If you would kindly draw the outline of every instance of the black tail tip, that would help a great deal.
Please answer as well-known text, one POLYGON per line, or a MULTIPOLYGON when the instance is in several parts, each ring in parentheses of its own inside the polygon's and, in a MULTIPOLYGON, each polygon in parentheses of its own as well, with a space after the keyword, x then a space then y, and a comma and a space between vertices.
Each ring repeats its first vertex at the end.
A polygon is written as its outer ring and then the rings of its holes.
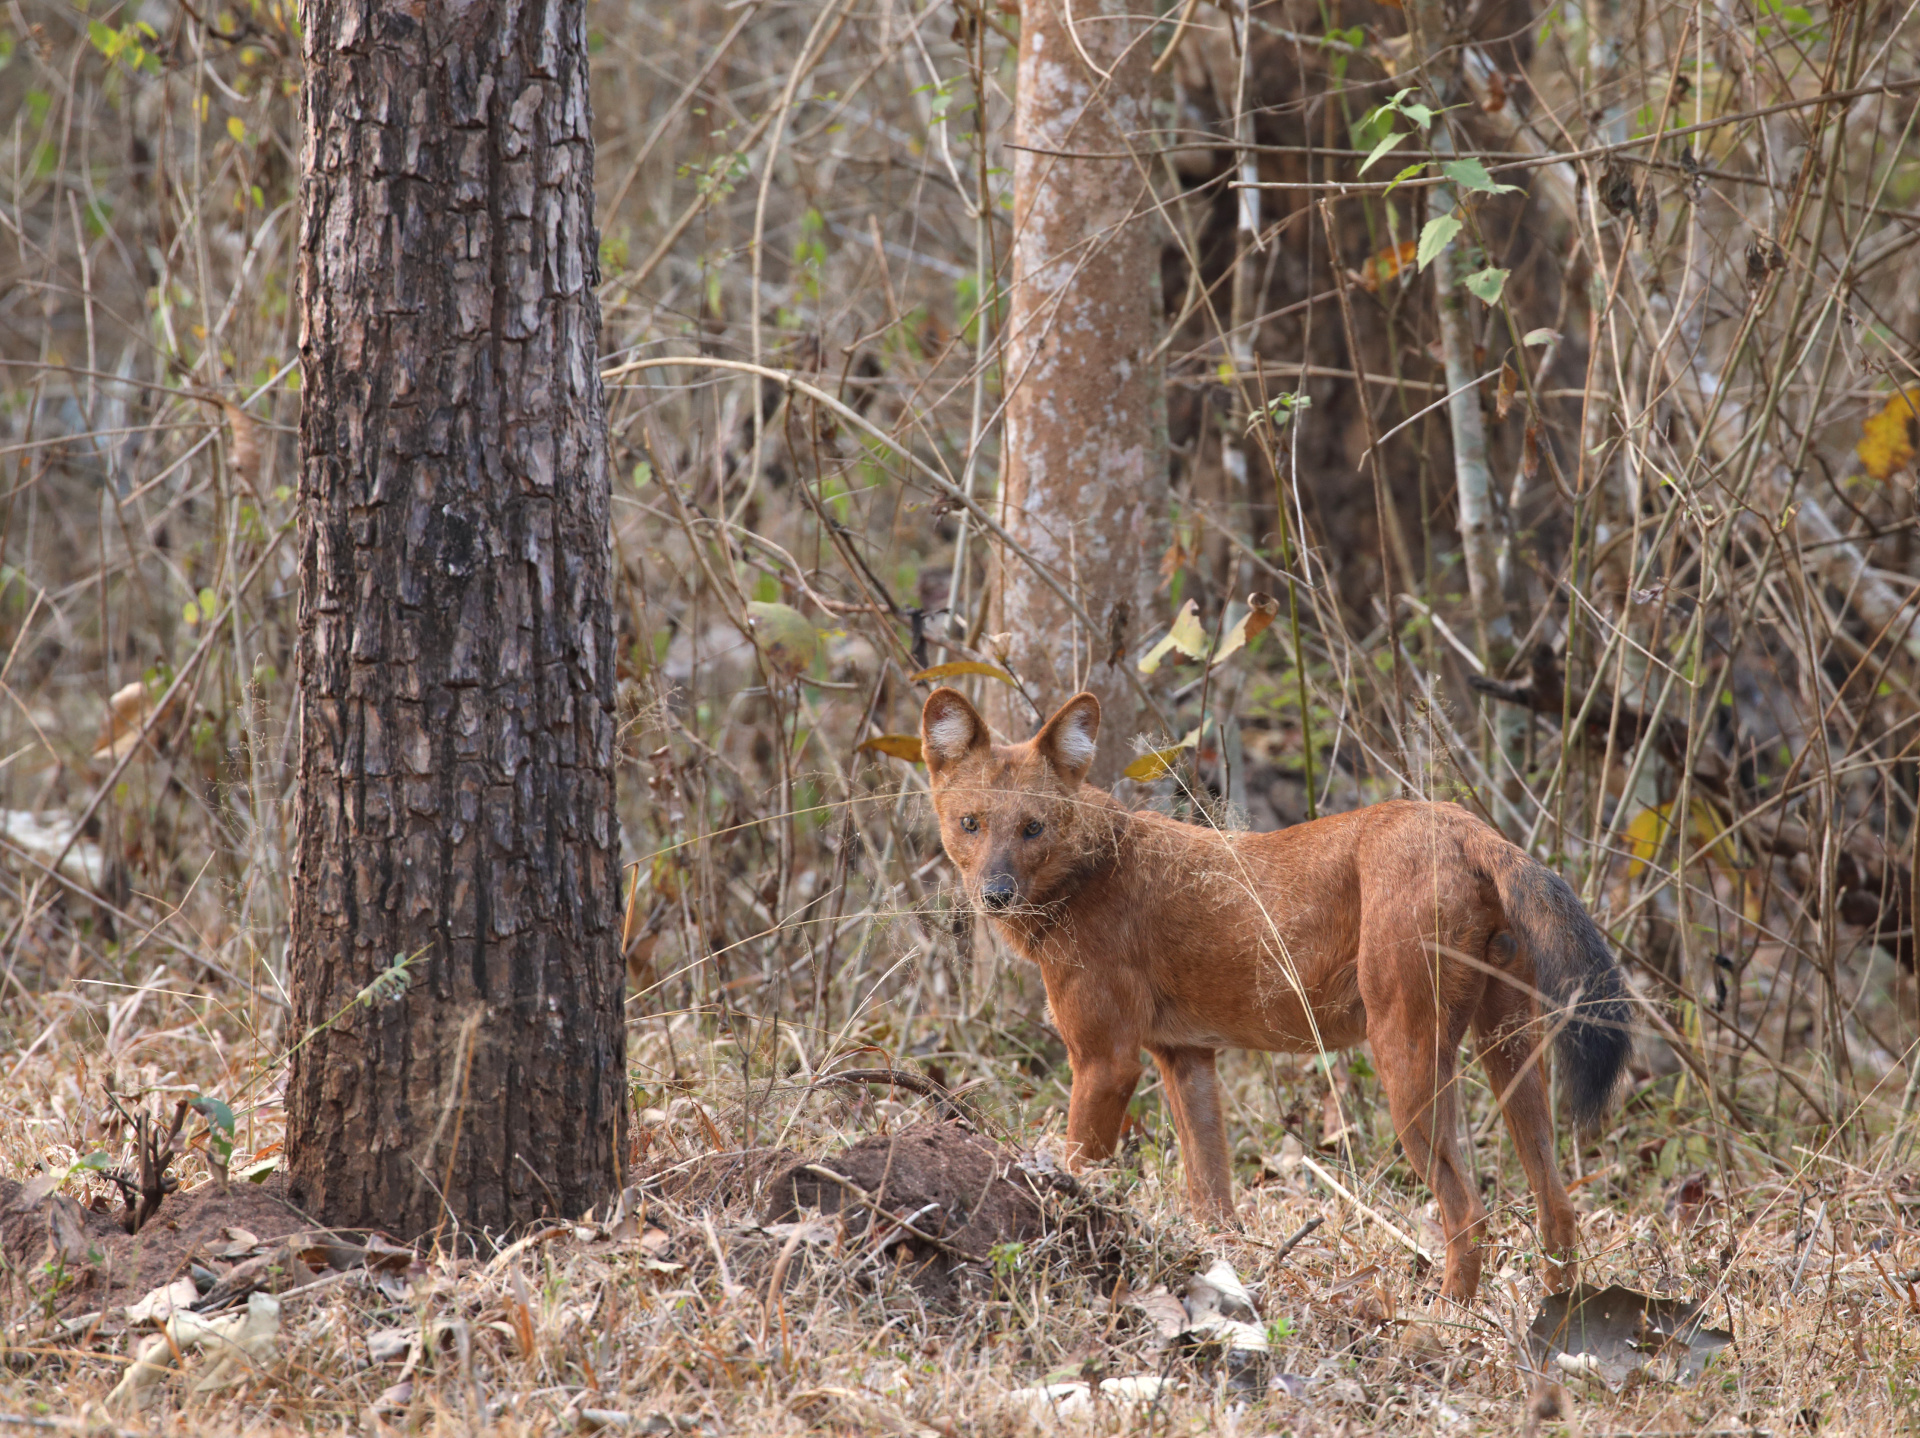
POLYGON ((1605 998, 1578 1005, 1571 1021, 1562 1029, 1557 1045, 1561 1079, 1575 1124, 1584 1135, 1598 1130, 1614 1099, 1632 1050, 1626 1003, 1617 998, 1605 998))

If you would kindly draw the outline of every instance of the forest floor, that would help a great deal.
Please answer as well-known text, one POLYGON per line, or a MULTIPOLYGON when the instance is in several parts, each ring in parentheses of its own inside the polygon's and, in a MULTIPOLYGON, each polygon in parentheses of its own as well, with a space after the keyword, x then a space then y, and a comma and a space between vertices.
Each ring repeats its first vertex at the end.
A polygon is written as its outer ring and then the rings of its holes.
POLYGON ((1920 1158, 1855 1130, 1796 1145, 1784 1163, 1666 1080, 1638 1083, 1606 1133, 1576 1156, 1586 1282, 1624 1289, 1588 1306, 1585 1344, 1562 1330, 1558 1357, 1528 1331, 1553 1329, 1526 1189, 1482 1088, 1468 1088, 1471 1151, 1493 1219, 1481 1292, 1468 1306, 1439 1297, 1437 1212, 1398 1156, 1364 1059, 1334 1068, 1238 1055, 1225 1068, 1235 1105, 1241 1229, 1206 1229, 1185 1216, 1178 1161, 1156 1093, 1144 1093, 1122 1158, 1075 1181, 1055 1166, 1066 1071, 1008 1070, 971 1087, 959 1107, 900 1088, 772 1075, 743 1090, 737 1065, 692 1077, 682 1036, 680 1079, 639 1093, 629 1140, 635 1183, 602 1211, 495 1243, 448 1230, 415 1244, 323 1233, 280 1200, 274 1106, 253 1109, 224 1194, 192 1146, 179 1163, 187 1180, 135 1239, 121 1233, 113 1187, 13 1110, 6 1127, 0 1213, 8 1254, 0 1430, 88 1433, 874 1433, 1568 1433, 1572 1434, 1899 1433, 1920 1429, 1920 1158))

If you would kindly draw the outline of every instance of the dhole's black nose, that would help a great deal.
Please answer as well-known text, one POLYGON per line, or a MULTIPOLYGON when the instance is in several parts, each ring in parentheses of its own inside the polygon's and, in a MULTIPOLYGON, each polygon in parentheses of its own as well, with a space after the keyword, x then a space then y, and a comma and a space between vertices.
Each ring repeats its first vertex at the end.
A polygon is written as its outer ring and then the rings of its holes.
POLYGON ((1012 876, 1003 874, 990 877, 984 882, 982 890, 982 901, 989 910, 997 911, 1006 909, 1012 905, 1016 897, 1016 887, 1012 876))

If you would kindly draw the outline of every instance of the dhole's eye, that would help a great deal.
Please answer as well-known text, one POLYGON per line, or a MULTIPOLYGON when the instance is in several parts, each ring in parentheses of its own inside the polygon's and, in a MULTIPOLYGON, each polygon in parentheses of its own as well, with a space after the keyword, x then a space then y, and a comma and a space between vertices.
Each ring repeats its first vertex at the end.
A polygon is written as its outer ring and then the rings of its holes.
POLYGON ((966 815, 961 818, 960 823, 963 831, 970 834, 977 833, 979 826, 976 817, 972 815, 966 815))
POLYGON ((1023 829, 1023 837, 1030 839, 1038 837, 1044 830, 1044 824, 1037 820, 1029 820, 1023 829))

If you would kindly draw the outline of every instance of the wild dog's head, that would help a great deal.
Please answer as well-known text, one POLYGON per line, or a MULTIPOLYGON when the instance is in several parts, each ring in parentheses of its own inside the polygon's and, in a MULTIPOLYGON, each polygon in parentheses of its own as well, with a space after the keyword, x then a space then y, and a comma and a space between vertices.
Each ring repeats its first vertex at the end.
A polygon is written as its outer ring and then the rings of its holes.
POLYGON ((984 720, 961 693, 940 687, 924 703, 921 725, 923 754, 930 771, 932 796, 944 843, 971 895, 988 911, 1001 912, 1040 905, 1066 896, 1073 884, 1112 853, 1113 814, 1097 790, 1083 790, 1084 778, 1095 756, 1101 709, 1095 695, 1083 692, 1070 699, 1025 743, 995 747, 984 720))

